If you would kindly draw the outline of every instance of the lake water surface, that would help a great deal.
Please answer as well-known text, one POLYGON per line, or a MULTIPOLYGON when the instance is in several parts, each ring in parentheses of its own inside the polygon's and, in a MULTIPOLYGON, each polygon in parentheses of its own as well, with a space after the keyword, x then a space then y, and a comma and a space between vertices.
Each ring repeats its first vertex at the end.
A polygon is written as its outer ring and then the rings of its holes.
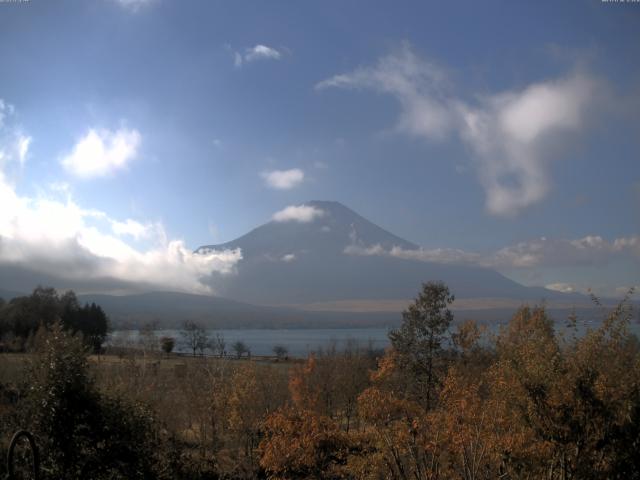
MULTIPOLYGON (((365 348, 384 349, 388 344, 388 328, 355 328, 351 329, 225 329, 208 331, 210 338, 215 338, 215 334, 221 334, 225 340, 227 353, 233 354, 232 346, 235 341, 243 341, 251 351, 252 355, 273 355, 273 346, 281 345, 287 348, 289 355, 295 357, 305 357, 311 352, 329 348, 334 344, 338 350, 344 349, 347 344, 355 342, 358 346, 365 348)), ((165 335, 176 339, 176 347, 174 351, 184 353, 191 353, 184 340, 180 330, 159 330, 154 333, 159 338, 165 335)), ((129 342, 134 345, 139 342, 139 331, 114 331, 110 339, 111 344, 129 342)))
MULTIPOLYGON (((389 345, 388 334, 390 328, 339 328, 337 329, 224 329, 208 331, 209 338, 215 338, 215 334, 222 334, 226 343, 226 350, 228 354, 233 354, 232 346, 234 342, 243 341, 251 351, 252 355, 266 356, 273 355, 273 346, 282 345, 288 350, 289 357, 305 357, 310 353, 321 349, 325 350, 334 346, 340 351, 350 344, 356 343, 361 348, 372 348, 380 351, 389 345)), ((136 345, 140 338, 139 331, 114 331, 110 336, 109 343, 136 345)), ((184 340, 180 330, 159 330, 154 332, 157 338, 164 336, 173 337, 177 343, 174 351, 182 353, 191 353, 184 340)), ((597 323, 579 324, 578 335, 583 335, 587 328, 595 328, 597 323)), ((630 329, 635 335, 640 336, 640 325, 637 321, 631 323, 630 329)), ((493 324, 488 327, 488 333, 498 333, 500 324, 493 324)), ((566 328, 564 323, 556 322, 556 331, 561 332, 566 328)))

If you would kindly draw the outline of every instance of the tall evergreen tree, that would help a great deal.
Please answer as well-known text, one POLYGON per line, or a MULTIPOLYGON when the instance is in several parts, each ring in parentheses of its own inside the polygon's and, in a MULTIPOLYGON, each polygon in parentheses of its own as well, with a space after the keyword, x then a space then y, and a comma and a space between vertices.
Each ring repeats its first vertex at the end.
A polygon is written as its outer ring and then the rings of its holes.
POLYGON ((438 378, 436 367, 437 356, 441 352, 443 341, 454 316, 448 307, 454 300, 454 296, 450 292, 448 287, 443 282, 429 282, 424 284, 422 290, 414 301, 403 313, 403 322, 401 326, 388 334, 392 345, 397 354, 398 366, 407 374, 407 385, 410 395, 427 409, 433 406, 438 378))

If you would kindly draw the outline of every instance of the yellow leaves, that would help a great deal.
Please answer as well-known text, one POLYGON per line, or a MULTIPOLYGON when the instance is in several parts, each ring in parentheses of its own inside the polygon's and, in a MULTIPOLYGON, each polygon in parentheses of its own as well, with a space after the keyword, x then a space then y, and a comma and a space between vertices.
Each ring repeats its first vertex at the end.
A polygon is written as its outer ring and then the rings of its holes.
POLYGON ((232 430, 245 430, 255 428, 260 418, 260 413, 255 411, 258 402, 257 395, 257 376, 256 367, 252 362, 248 362, 233 373, 231 384, 231 390, 229 396, 229 415, 228 419, 229 425, 232 430))
POLYGON ((396 371, 397 367, 397 352, 392 348, 388 348, 378 362, 378 369, 371 372, 371 380, 374 382, 381 382, 390 377, 396 371))
POLYGON ((565 474, 579 477, 598 471, 605 478, 612 462, 604 459, 615 457, 620 448, 612 432, 631 428, 629 422, 632 416, 628 414, 639 401, 640 373, 638 369, 639 350, 630 336, 625 334, 624 327, 608 320, 599 328, 559 345, 543 310, 523 308, 516 314, 507 329, 502 331, 497 340, 499 359, 490 368, 487 377, 490 388, 490 397, 504 419, 502 429, 508 427, 512 432, 510 441, 504 445, 511 453, 515 462, 524 462, 541 474, 544 470, 557 473, 560 463, 565 474))
POLYGON ((424 415, 425 411, 417 403, 407 400, 397 398, 391 393, 376 387, 370 387, 363 392, 358 398, 358 410, 361 417, 367 421, 377 425, 386 425, 394 421, 412 419, 424 415))
POLYGON ((346 462, 348 448, 348 436, 340 430, 337 424, 327 417, 321 416, 313 411, 293 408, 283 408, 270 415, 264 422, 265 437, 260 444, 260 449, 262 453, 260 464, 269 474, 271 479, 340 478, 335 475, 346 462))
POLYGON ((518 310, 509 323, 506 329, 502 329, 496 341, 498 351, 501 356, 508 356, 518 351, 527 350, 531 353, 536 353, 542 355, 553 355, 558 349, 552 320, 547 315, 544 307, 534 307, 533 309, 527 306, 523 306, 518 310))
POLYGON ((452 339, 455 346, 461 350, 465 354, 473 349, 477 346, 480 339, 486 329, 484 327, 480 327, 474 320, 467 320, 457 326, 456 332, 452 334, 452 339))
POLYGON ((441 447, 442 455, 449 458, 448 466, 464 478, 476 478, 469 473, 478 471, 481 467, 484 472, 495 471, 501 455, 506 432, 501 428, 501 413, 489 398, 481 396, 482 378, 468 378, 455 368, 451 368, 445 380, 441 394, 441 406, 431 414, 432 431, 438 431, 443 441, 441 447))
POLYGON ((316 386, 312 385, 311 376, 318 366, 314 355, 310 355, 306 363, 302 366, 295 366, 291 371, 289 381, 289 389, 292 401, 299 408, 312 410, 316 410, 318 406, 320 391, 316 386))
POLYGON ((271 367, 250 362, 246 362, 235 370, 231 378, 231 385, 228 394, 228 405, 226 422, 232 439, 242 449, 238 452, 240 465, 252 472, 257 466, 257 459, 254 454, 259 441, 264 418, 282 404, 284 398, 279 398, 280 393, 286 393, 285 386, 281 383, 284 379, 279 376, 278 371, 271 367))
POLYGON ((361 417, 369 427, 365 434, 368 450, 363 454, 373 460, 363 467, 363 462, 355 458, 350 461, 350 465, 359 466, 361 475, 355 478, 415 478, 419 479, 434 478, 439 467, 439 432, 433 428, 432 415, 416 402, 398 397, 391 391, 375 386, 365 390, 358 398, 358 410, 361 417))
POLYGON ((603 478, 627 478, 610 472, 627 472, 634 468, 633 460, 620 460, 618 452, 630 450, 640 436, 637 420, 640 409, 640 346, 611 321, 600 329, 570 342, 558 342, 552 323, 543 308, 523 308, 517 312, 510 324, 497 338, 495 354, 478 346, 480 331, 474 323, 461 324, 455 338, 456 344, 463 354, 446 358, 450 366, 436 390, 438 398, 428 410, 419 404, 419 397, 406 394, 406 375, 396 352, 390 348, 379 361, 378 369, 370 374, 373 385, 361 391, 357 401, 360 428, 347 434, 315 407, 324 387, 312 380, 318 367, 314 358, 293 372, 289 384, 295 407, 270 418, 263 460, 273 478, 323 478, 330 470, 333 479, 349 474, 353 478, 363 479, 498 478, 587 478, 595 472, 603 478))

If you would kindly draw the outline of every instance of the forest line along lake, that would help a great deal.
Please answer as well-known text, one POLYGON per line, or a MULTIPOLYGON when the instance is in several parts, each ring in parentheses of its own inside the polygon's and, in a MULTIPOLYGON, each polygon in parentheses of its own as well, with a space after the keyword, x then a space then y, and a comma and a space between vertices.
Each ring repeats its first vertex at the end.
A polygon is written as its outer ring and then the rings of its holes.
MULTIPOLYGON (((338 351, 342 351, 349 345, 363 349, 384 350, 389 344, 388 332, 394 327, 371 327, 367 328, 289 329, 210 329, 206 331, 211 340, 215 339, 216 334, 222 335, 226 344, 226 355, 234 355, 232 346, 234 342, 241 341, 248 347, 252 355, 263 356, 273 356, 273 346, 280 345, 286 348, 289 356, 300 358, 321 350, 328 350, 334 347, 338 351)), ((140 330, 115 330, 109 336, 107 345, 133 346, 138 345, 141 338, 140 330)), ((153 332, 158 339, 165 336, 175 338, 174 353, 192 353, 187 345, 180 329, 160 329, 153 332)), ((590 328, 597 328, 599 322, 585 322, 578 324, 577 335, 581 336, 590 328)), ((565 321, 555 321, 556 333, 570 335, 565 321)), ((502 323, 487 324, 487 335, 497 334, 502 323)), ((636 321, 631 321, 629 327, 630 331, 640 338, 640 324, 636 321)), ((452 325, 451 332, 456 328, 452 325)), ((207 353, 213 353, 210 349, 207 353)))
MULTIPOLYGON (((227 355, 234 355, 232 346, 234 342, 241 341, 248 347, 252 355, 263 356, 273 356, 273 347, 277 345, 285 346, 290 357, 306 357, 310 353, 328 349, 335 345, 337 350, 342 350, 349 344, 354 344, 361 348, 371 348, 375 350, 382 350, 389 345, 388 334, 390 328, 348 328, 344 329, 217 329, 207 330, 210 339, 215 339, 216 334, 222 335, 226 343, 226 349, 227 355)), ((141 337, 139 330, 117 330, 110 334, 108 344, 121 345, 128 343, 132 345, 138 344, 141 337)), ((174 338, 176 342, 174 353, 191 353, 191 349, 187 345, 180 329, 165 329, 153 331, 158 339, 165 336, 174 338)))

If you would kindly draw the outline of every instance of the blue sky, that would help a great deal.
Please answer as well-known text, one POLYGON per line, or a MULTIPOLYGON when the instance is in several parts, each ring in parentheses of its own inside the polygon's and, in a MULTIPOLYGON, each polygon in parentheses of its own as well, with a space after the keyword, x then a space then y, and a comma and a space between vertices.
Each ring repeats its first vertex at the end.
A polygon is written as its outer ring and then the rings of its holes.
MULTIPOLYGON (((606 295, 640 282, 640 4, 593 1, 539 2, 235 2, 146 0, 46 1, 0 3, 0 148, 5 207, 0 232, 5 239, 0 263, 35 262, 51 236, 62 242, 49 258, 56 269, 77 257, 64 249, 80 245, 89 257, 115 260, 115 275, 131 282, 130 272, 145 264, 151 274, 175 266, 164 286, 175 287, 210 268, 229 269, 241 259, 236 255, 176 261, 198 245, 230 241, 271 218, 275 211, 313 199, 337 200, 396 234, 425 247, 414 256, 430 260, 475 262, 496 268, 522 283, 583 291, 590 286, 606 295), (35 225, 52 216, 46 203, 64 219, 55 235, 35 225)), ((106 275, 87 267, 83 274, 106 275)))

